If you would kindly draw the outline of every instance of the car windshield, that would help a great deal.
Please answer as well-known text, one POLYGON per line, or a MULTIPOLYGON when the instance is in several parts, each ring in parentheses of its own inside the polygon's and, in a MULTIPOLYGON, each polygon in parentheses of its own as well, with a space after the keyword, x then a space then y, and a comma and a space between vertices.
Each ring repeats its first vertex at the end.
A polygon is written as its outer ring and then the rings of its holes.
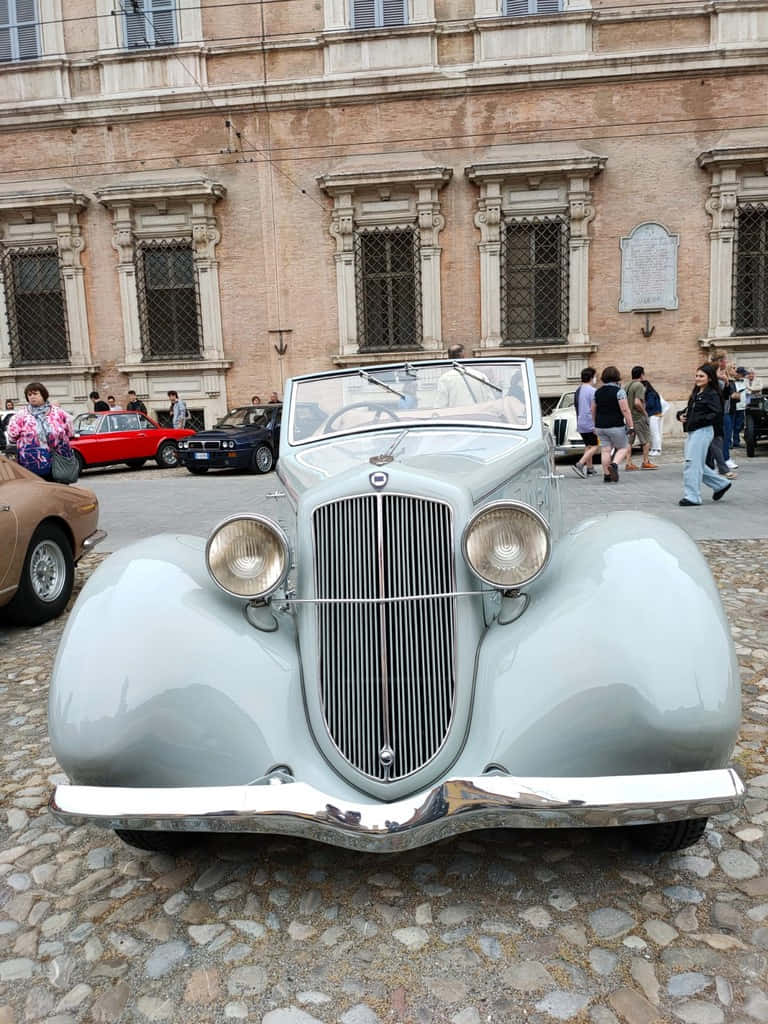
POLYGON ((217 428, 234 428, 248 426, 254 426, 259 427, 267 425, 269 418, 269 410, 256 406, 236 408, 230 412, 216 424, 217 428))
POLYGON ((73 422, 73 428, 75 433, 82 434, 93 434, 99 432, 104 418, 100 415, 88 413, 77 415, 73 422))
POLYGON ((519 361, 475 359, 429 363, 403 364, 347 371, 294 381, 291 402, 290 440, 294 444, 340 434, 353 433, 382 427, 457 424, 525 429, 531 425, 530 400, 525 365, 519 361))

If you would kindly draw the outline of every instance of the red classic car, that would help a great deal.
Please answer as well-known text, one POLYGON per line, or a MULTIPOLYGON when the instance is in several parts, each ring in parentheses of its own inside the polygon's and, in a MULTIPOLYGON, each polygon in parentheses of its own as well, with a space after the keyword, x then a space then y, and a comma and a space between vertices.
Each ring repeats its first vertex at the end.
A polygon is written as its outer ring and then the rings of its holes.
POLYGON ((71 443, 82 469, 119 463, 125 463, 132 468, 139 468, 151 457, 162 467, 173 468, 178 464, 177 444, 180 439, 194 434, 194 430, 163 428, 141 412, 113 410, 105 413, 83 413, 76 417, 74 423, 75 435, 71 443))

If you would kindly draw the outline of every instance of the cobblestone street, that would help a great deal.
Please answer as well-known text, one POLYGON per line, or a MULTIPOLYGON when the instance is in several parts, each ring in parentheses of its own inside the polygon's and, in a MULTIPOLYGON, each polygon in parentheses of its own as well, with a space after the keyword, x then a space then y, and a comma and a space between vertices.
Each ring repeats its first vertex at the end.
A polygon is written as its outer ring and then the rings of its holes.
MULTIPOLYGON (((768 1022, 768 864, 765 835, 768 819, 768 545, 763 541, 709 541, 700 544, 722 589, 742 668, 745 717, 735 761, 749 784, 743 812, 712 820, 703 841, 681 854, 658 857, 638 853, 620 833, 577 831, 482 833, 397 856, 367 856, 300 841, 210 838, 176 857, 135 852, 107 831, 59 826, 46 811, 52 785, 63 779, 46 740, 47 679, 66 618, 29 631, 0 629, 0 718, 3 727, 0 842, 0 1024, 97 1022, 250 1020, 271 1024, 426 1022, 592 1021, 596 1024, 648 1024, 657 1021, 703 1024, 768 1022)), ((77 572, 81 582, 102 556, 90 555, 77 572)), ((126 646, 103 671, 110 674, 131 654, 126 646)))

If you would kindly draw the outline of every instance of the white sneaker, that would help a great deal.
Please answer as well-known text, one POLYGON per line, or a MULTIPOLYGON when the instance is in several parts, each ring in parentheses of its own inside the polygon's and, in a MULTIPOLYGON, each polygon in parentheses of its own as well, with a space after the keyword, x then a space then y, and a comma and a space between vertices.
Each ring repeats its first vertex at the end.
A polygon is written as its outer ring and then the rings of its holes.
POLYGON ((726 459, 726 465, 727 465, 729 469, 734 470, 738 468, 738 464, 735 463, 732 459, 728 459, 727 461, 726 459))
POLYGON ((651 449, 649 453, 650 456, 657 456, 661 454, 661 450, 659 449, 651 449))

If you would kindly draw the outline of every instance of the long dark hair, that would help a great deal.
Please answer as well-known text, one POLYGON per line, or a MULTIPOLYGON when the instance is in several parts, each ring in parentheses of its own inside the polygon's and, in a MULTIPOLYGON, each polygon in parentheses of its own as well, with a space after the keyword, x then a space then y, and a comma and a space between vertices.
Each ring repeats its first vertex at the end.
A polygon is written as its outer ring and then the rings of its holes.
MULTIPOLYGON (((706 386, 719 392, 719 384, 717 374, 717 367, 710 363, 706 363, 701 365, 697 368, 697 372, 704 372, 708 378, 708 383, 706 386)), ((696 389, 694 386, 694 392, 696 389)))

